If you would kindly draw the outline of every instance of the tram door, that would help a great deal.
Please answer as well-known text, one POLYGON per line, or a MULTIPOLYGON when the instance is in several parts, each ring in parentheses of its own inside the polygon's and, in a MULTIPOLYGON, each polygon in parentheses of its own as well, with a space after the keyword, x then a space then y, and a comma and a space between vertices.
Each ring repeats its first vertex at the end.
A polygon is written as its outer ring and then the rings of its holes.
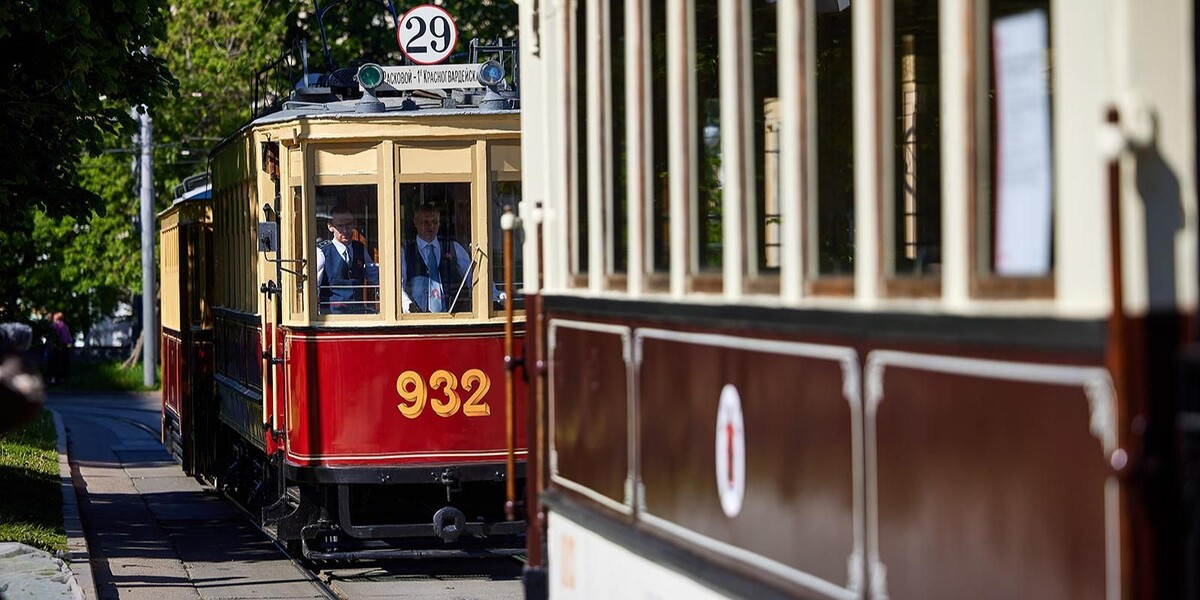
POLYGON ((281 421, 280 407, 285 405, 283 395, 286 391, 284 337, 281 329, 285 271, 292 271, 291 264, 282 249, 282 187, 279 148, 278 142, 266 142, 261 145, 261 169, 264 176, 262 200, 265 221, 260 225, 258 234, 259 249, 264 259, 260 272, 262 282, 262 335, 264 424, 269 425, 268 451, 272 450, 274 435, 287 425, 281 421))

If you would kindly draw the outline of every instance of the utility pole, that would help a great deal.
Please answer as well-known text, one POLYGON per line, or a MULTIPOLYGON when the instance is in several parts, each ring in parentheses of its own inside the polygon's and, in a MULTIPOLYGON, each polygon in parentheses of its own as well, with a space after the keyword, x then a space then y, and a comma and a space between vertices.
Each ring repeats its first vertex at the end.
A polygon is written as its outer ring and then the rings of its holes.
POLYGON ((152 155, 152 125, 150 115, 146 112, 140 115, 140 138, 141 176, 140 199, 141 249, 143 289, 142 297, 143 349, 143 382, 146 387, 153 387, 156 383, 156 372, 158 349, 158 328, 156 314, 156 283, 154 257, 155 212, 152 155))

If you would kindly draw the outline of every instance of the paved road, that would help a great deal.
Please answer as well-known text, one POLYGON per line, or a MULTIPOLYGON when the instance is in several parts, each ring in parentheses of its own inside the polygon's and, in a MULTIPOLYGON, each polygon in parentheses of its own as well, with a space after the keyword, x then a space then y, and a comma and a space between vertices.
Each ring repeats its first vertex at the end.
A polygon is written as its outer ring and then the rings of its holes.
MULTIPOLYGON (((206 600, 322 598, 326 596, 229 502, 184 474, 161 444, 158 394, 51 395, 48 406, 60 414, 66 428, 71 465, 92 560, 93 573, 99 599, 169 600, 202 598, 206 600)), ((380 565, 342 566, 327 573, 334 588, 345 598, 523 598, 519 564, 507 559, 498 561, 413 561, 380 565)))
POLYGON ((146 599, 150 600, 254 598, 258 599, 323 598, 322 593, 227 501, 203 489, 193 478, 186 477, 159 441, 159 404, 158 395, 63 395, 50 398, 49 406, 60 413, 67 431, 68 449, 80 503, 80 511, 92 558, 93 573, 99 599, 146 599))

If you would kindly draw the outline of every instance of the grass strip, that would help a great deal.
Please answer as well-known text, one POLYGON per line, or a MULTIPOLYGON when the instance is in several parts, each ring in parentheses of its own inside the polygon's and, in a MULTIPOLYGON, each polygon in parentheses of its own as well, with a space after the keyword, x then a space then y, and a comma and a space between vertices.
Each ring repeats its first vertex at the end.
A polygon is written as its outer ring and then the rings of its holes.
MULTIPOLYGON (((133 368, 127 369, 121 367, 121 361, 114 360, 94 363, 85 363, 81 362, 72 365, 71 376, 68 380, 52 388, 52 391, 131 391, 135 392, 156 390, 157 386, 149 388, 143 385, 143 367, 139 364, 133 368)), ((156 378, 161 382, 161 370, 156 378)))
POLYGON ((62 520, 62 501, 56 444, 56 433, 52 414, 44 409, 37 420, 21 428, 0 436, 0 490, 5 490, 0 495, 0 541, 20 542, 51 552, 66 550, 66 536, 62 520))

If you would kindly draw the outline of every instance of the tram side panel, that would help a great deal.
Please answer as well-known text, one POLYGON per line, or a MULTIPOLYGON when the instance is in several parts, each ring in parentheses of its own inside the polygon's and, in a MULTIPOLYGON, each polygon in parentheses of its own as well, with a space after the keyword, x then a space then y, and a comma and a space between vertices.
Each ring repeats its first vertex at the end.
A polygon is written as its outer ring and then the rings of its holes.
MULTIPOLYGON (((496 333, 379 335, 362 332, 347 333, 310 331, 289 332, 286 399, 287 457, 296 466, 396 465, 501 462, 507 457, 505 383, 503 337, 496 333)), ((517 403, 516 446, 521 457, 525 455, 524 403, 517 403)), ((518 385, 517 398, 524 394, 523 384, 518 385)))
POLYGON ((680 578, 661 565, 671 563, 672 544, 682 544, 703 560, 731 573, 715 590, 689 582, 696 593, 754 595, 766 585, 776 593, 852 598, 862 585, 863 539, 855 517, 862 486, 856 484, 855 447, 860 402, 857 390, 858 365, 852 348, 775 341, 765 345, 738 335, 696 333, 642 323, 622 324, 551 315, 547 322, 551 388, 550 441, 549 547, 551 596, 570 597, 589 589, 619 594, 661 589, 680 578), (639 543, 639 532, 668 544, 639 543), (629 556, 620 549, 640 546, 642 550, 629 556), (596 527, 595 515, 610 525, 596 527))
POLYGON ((1095 351, 1075 350, 1029 354, 1033 347, 981 351, 971 345, 881 344, 871 337, 868 323, 846 323, 847 337, 814 336, 792 327, 731 328, 718 319, 688 318, 684 307, 675 320, 596 318, 569 301, 549 297, 546 324, 549 365, 549 490, 543 497, 553 516, 547 520, 551 597, 573 597, 598 591, 615 595, 659 589, 682 574, 713 595, 752 596, 778 594, 824 598, 1109 597, 1120 590, 1120 542, 1117 484, 1103 460, 1115 442, 1115 403, 1110 380, 1095 351))
POLYGON ((877 559, 870 567, 881 575, 880 587, 893 597, 951 598, 962 597, 990 598, 1037 597, 1106 598, 1119 593, 1120 538, 1118 484, 1104 457, 1115 449, 1115 399, 1107 371, 1099 366, 1034 363, 1019 359, 975 358, 943 354, 882 350, 869 354, 866 377, 868 470, 876 476, 866 509, 876 525, 877 559))

